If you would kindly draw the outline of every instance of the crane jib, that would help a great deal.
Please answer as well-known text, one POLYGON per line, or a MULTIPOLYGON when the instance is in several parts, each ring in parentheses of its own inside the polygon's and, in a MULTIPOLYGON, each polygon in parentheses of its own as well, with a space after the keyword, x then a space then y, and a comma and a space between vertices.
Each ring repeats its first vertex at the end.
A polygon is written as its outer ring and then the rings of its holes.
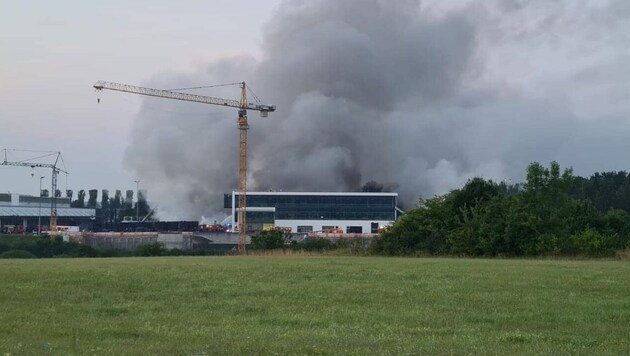
MULTIPOLYGON (((155 89, 110 82, 102 81, 98 81, 92 86, 97 90, 101 90, 105 89, 117 91, 121 91, 135 94, 173 99, 187 101, 232 107, 240 108, 241 104, 237 100, 217 98, 213 97, 177 92, 166 90, 155 89)), ((265 112, 274 112, 276 109, 275 105, 267 105, 248 103, 246 109, 251 110, 265 112)))

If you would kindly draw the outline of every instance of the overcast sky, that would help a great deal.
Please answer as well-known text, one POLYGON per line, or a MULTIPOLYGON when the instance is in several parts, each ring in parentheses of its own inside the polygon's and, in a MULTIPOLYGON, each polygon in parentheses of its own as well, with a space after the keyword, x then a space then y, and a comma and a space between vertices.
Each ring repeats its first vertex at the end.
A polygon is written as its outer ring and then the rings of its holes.
MULTIPOLYGON (((630 169, 630 0, 396 0, 193 1, 3 1, 0 6, 0 148, 62 151, 69 173, 68 189, 132 189, 135 178, 172 217, 193 218, 215 214, 221 207, 222 194, 237 187, 237 136, 233 111, 170 100, 149 99, 123 93, 103 92, 100 105, 91 86, 97 79, 162 88, 203 85, 247 80, 264 100, 278 105, 278 110, 264 123, 251 119, 249 188, 296 190, 352 190, 369 180, 391 183, 408 203, 457 187, 473 176, 514 181, 522 181, 527 163, 558 160, 563 167, 572 166, 577 174, 630 169)), ((46 171, 0 167, 0 190, 36 194, 39 175, 51 175, 46 171)), ((62 176, 59 187, 67 188, 62 176)))
MULTIPOLYGON (((106 1, 0 1, 0 148, 61 151, 69 172, 68 189, 135 189, 135 176, 123 167, 123 152, 129 144, 129 131, 142 99, 132 95, 105 93, 101 96, 102 104, 98 104, 92 85, 98 79, 139 85, 153 77, 165 73, 194 71, 211 61, 228 56, 241 55, 257 56, 260 52, 261 28, 270 18, 279 1, 216 0, 210 1, 171 1, 157 0, 135 1, 110 0, 106 1)), ((31 177, 31 168, 0 167, 0 192, 15 192, 36 194, 39 184, 38 177, 31 177)), ((50 172, 42 169, 34 174, 47 176, 48 189, 50 172)), ((65 189, 65 177, 60 177, 59 187, 65 189)))

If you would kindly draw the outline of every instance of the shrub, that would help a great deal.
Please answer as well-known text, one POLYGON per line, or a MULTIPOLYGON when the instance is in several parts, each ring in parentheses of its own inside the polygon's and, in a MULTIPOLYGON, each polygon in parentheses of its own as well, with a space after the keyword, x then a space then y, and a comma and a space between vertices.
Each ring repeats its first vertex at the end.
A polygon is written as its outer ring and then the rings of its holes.
POLYGON ((7 259, 23 259, 32 258, 36 258, 38 257, 28 251, 22 250, 9 250, 0 254, 0 258, 7 259))
POLYGON ((324 239, 310 238, 298 243, 295 247, 298 249, 309 251, 323 251, 332 249, 336 246, 330 240, 324 239))
POLYGON ((262 249, 266 250, 283 248, 291 242, 291 235, 282 231, 276 230, 269 231, 262 231, 256 234, 251 237, 251 249, 262 249))
POLYGON ((334 250, 340 255, 365 255, 369 253, 371 244, 369 241, 362 239, 338 239, 334 244, 334 250))
POLYGON ((616 245, 616 235, 605 235, 593 229, 587 229, 570 237, 571 243, 576 253, 582 255, 593 256, 614 255, 614 245, 616 245))
POLYGON ((117 249, 105 248, 100 248, 96 250, 98 254, 97 258, 98 257, 128 257, 133 256, 135 251, 130 251, 117 249))
POLYGON ((161 242, 155 242, 153 243, 143 244, 137 247, 135 253, 138 256, 160 256, 167 255, 168 251, 161 242))
POLYGON ((98 257, 99 255, 99 251, 94 248, 90 246, 84 245, 78 245, 78 246, 73 256, 78 257, 98 257))
POLYGON ((424 207, 414 209, 401 216, 399 220, 379 237, 375 239, 370 246, 372 253, 388 255, 409 255, 421 250, 430 254, 439 254, 445 252, 447 241, 446 236, 447 230, 444 226, 449 223, 443 216, 451 216, 450 211, 450 206, 444 202, 443 197, 437 197, 426 202, 424 207))

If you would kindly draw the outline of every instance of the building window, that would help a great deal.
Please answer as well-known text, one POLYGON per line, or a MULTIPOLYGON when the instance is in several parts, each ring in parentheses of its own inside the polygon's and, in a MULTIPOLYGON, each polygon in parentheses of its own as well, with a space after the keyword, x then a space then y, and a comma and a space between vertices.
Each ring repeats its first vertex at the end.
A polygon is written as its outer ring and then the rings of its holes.
POLYGON ((313 227, 311 226, 297 226, 297 232, 300 233, 309 233, 313 231, 313 227))
POLYGON ((361 234, 362 232, 362 226, 348 226, 346 230, 346 233, 356 233, 361 234))
MULTIPOLYGON (((247 207, 273 207, 276 211, 275 219, 284 220, 318 220, 322 219, 331 220, 387 220, 394 221, 396 196, 333 196, 305 195, 269 196, 247 195, 247 207)), ((232 206, 232 198, 229 194, 224 196, 224 206, 227 208, 232 206)), ((239 202, 237 194, 234 201, 239 202)))

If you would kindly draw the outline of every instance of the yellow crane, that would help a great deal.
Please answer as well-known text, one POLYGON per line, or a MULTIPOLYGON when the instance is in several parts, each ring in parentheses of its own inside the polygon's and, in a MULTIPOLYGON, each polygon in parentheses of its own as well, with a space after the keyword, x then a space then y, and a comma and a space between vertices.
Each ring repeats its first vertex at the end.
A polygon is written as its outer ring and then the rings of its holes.
POLYGON ((226 99, 183 93, 172 90, 163 90, 103 81, 99 81, 94 84, 94 88, 99 91, 104 89, 149 96, 186 101, 230 107, 238 108, 238 128, 240 133, 239 168, 239 195, 238 218, 238 231, 239 235, 238 244, 238 253, 245 253, 246 235, 246 205, 247 183, 247 131, 249 128, 247 117, 247 110, 259 111, 262 117, 267 117, 268 113, 276 110, 275 105, 266 105, 253 103, 249 103, 247 99, 247 87, 245 82, 235 83, 240 85, 241 91, 241 100, 226 99))

